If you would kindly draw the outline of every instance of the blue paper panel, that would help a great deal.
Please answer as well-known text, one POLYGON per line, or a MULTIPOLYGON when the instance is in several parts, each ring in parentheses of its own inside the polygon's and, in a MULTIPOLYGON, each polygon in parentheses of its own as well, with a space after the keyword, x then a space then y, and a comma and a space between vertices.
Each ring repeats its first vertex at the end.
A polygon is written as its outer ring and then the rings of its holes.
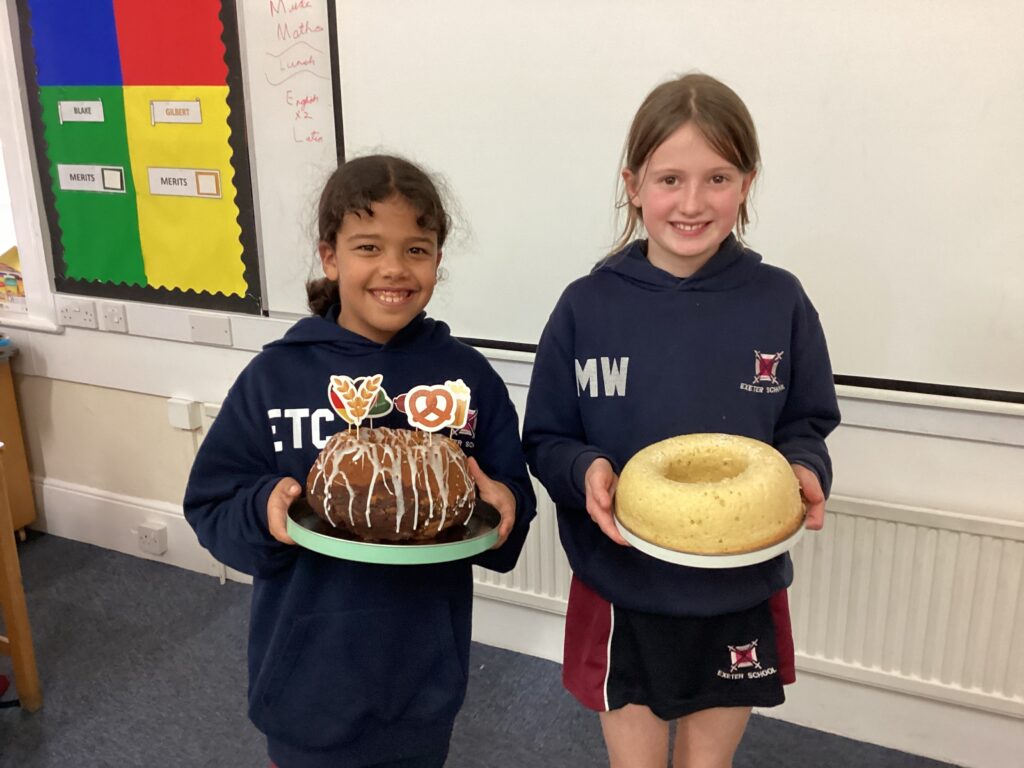
POLYGON ((40 86, 65 85, 122 85, 122 76, 112 0, 29 0, 30 23, 40 86))

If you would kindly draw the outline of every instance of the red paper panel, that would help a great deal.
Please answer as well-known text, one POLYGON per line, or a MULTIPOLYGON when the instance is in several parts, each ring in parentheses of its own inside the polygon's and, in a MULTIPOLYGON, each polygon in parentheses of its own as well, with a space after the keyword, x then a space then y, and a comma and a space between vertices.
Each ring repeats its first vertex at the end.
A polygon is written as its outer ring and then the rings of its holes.
POLYGON ((181 0, 154 2, 150 0, 113 0, 124 85, 225 85, 227 76, 224 46, 221 39, 223 29, 219 16, 221 0, 181 0))

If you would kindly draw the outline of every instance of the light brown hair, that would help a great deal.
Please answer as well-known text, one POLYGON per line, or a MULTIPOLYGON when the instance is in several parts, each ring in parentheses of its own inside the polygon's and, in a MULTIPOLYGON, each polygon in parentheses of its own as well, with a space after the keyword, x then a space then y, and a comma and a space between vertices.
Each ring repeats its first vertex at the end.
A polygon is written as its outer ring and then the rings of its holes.
MULTIPOLYGON (((691 73, 660 85, 650 92, 638 110, 631 125, 624 151, 623 166, 639 179, 641 168, 658 146, 683 125, 692 122, 715 151, 745 174, 759 170, 760 154, 754 122, 744 103, 734 91, 719 80, 705 74, 691 73)), ((626 209, 626 221, 612 252, 618 251, 631 241, 642 224, 642 211, 631 203, 624 182, 621 186, 617 207, 626 209)), ((747 199, 740 204, 737 220, 737 234, 741 241, 749 220, 747 199)))

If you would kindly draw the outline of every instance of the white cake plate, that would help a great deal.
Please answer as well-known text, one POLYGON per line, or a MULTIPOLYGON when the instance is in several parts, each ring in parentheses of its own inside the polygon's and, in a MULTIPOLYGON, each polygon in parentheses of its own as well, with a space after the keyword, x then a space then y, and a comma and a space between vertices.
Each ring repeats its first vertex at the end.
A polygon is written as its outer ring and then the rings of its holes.
POLYGON ((793 548, 800 541, 805 529, 803 525, 790 537, 767 548, 744 553, 713 555, 689 553, 665 548, 651 543, 639 537, 630 531, 614 516, 616 526, 625 539, 636 549, 660 560, 696 568, 717 569, 733 568, 752 565, 769 560, 793 548))

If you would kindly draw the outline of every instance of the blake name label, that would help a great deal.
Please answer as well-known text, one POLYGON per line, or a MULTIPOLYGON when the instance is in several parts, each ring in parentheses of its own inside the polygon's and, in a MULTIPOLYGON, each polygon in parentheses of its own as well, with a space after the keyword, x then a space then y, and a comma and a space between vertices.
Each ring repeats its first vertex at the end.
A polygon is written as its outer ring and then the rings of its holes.
POLYGON ((202 123, 200 100, 196 99, 188 101, 160 101, 154 100, 150 102, 152 124, 163 123, 187 123, 198 124, 202 123))
POLYGON ((103 103, 97 99, 93 101, 58 101, 58 115, 61 124, 68 122, 104 122, 103 103))
POLYGON ((175 168, 156 168, 150 167, 148 171, 150 194, 155 195, 217 198, 221 198, 220 172, 216 170, 175 168))
POLYGON ((62 190, 125 193, 125 182, 124 169, 120 167, 88 165, 73 165, 57 164, 59 184, 62 190))

